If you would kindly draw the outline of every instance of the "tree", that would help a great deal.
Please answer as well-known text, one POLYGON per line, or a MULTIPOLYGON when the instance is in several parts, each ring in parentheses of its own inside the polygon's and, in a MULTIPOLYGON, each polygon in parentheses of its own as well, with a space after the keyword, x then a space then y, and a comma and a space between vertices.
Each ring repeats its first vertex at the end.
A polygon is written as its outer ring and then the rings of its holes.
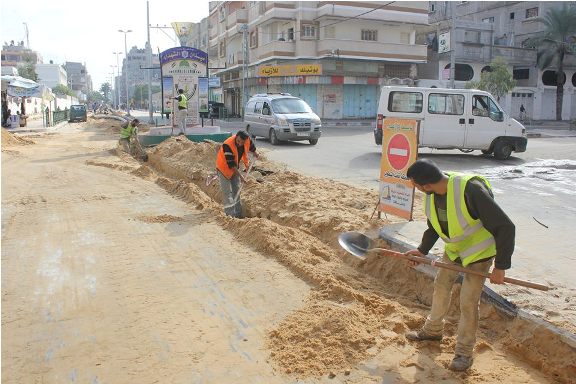
POLYGON ((66 86, 61 84, 57 85, 52 88, 52 92, 55 94, 73 96, 75 96, 74 92, 66 86))
POLYGON ((87 101, 89 105, 90 105, 95 102, 98 104, 102 102, 104 100, 103 96, 100 92, 94 91, 89 91, 87 95, 87 101))
POLYGON ((488 91, 498 99, 496 100, 500 102, 500 98, 505 95, 515 87, 516 83, 511 72, 508 70, 506 62, 501 58, 495 58, 490 64, 490 68, 488 71, 482 72, 480 81, 466 83, 466 88, 473 88, 488 91))
MULTIPOLYGON (((135 86, 134 93, 133 97, 135 105, 137 105, 141 108, 147 108, 148 104, 148 84, 140 84, 135 86)), ((152 93, 158 92, 162 89, 158 86, 152 86, 151 89, 152 93)))
POLYGON ((545 16, 535 20, 545 25, 544 31, 529 40, 526 45, 537 49, 537 64, 540 69, 552 68, 556 68, 556 120, 562 120, 562 109, 564 85, 566 78, 564 71, 564 62, 566 55, 574 53, 573 36, 576 32, 576 9, 575 9, 564 4, 562 8, 553 8, 549 9, 545 16))
POLYGON ((108 94, 111 92, 111 88, 112 89, 110 84, 106 82, 107 83, 103 83, 100 88, 100 91, 104 97, 105 100, 109 100, 108 94))
POLYGON ((24 62, 22 65, 18 66, 18 72, 19 76, 35 81, 38 81, 38 75, 36 72, 36 65, 34 61, 32 56, 28 55, 23 55, 24 62))

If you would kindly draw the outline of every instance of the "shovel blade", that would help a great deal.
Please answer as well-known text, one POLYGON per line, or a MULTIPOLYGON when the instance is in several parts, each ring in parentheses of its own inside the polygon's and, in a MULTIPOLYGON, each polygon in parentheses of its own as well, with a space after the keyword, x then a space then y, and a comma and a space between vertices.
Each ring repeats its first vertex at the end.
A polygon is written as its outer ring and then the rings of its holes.
POLYGON ((368 251, 372 248, 372 240, 367 236, 361 233, 357 232, 350 231, 339 234, 338 241, 341 247, 354 256, 362 260, 364 260, 368 251))

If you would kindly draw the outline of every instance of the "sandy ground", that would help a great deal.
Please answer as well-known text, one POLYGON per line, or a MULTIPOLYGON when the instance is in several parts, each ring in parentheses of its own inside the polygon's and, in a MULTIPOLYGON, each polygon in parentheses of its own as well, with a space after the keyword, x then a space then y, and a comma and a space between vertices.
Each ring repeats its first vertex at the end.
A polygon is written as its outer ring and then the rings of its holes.
POLYGON ((301 176, 265 159, 258 162, 242 194, 247 220, 230 219, 222 215, 218 183, 207 186, 205 182, 212 172, 217 144, 195 143, 176 137, 149 151, 149 160, 145 165, 115 150, 117 122, 92 121, 63 127, 61 134, 33 137, 34 146, 2 140, 2 383, 112 382, 117 383, 345 383, 539 383, 568 382, 576 376, 575 349, 543 333, 535 345, 533 338, 541 329, 503 316, 484 304, 474 367, 466 374, 456 374, 446 369, 453 352, 458 311, 456 299, 450 313, 443 342, 415 344, 404 339, 404 332, 420 327, 428 310, 430 283, 401 261, 375 258, 360 263, 344 253, 337 244, 337 234, 351 229, 374 234, 386 220, 370 220, 377 193, 326 180, 301 176))

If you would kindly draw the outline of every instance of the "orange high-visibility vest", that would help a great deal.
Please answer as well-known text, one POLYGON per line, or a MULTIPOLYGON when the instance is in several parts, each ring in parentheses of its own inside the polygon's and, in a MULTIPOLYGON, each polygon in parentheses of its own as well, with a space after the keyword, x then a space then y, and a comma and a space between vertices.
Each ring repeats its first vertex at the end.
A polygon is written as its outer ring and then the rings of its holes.
MULTIPOLYGON (((224 154, 223 146, 222 145, 218 151, 216 162, 216 167, 227 179, 231 179, 235 171, 229 167, 224 154)), ((235 162, 237 166, 239 165, 238 152, 236 145, 236 135, 233 135, 224 141, 223 144, 227 144, 231 149, 235 157, 235 162)), ((242 160, 247 168, 248 166, 248 159, 247 154, 250 148, 250 140, 249 138, 245 140, 244 147, 244 152, 242 158, 242 160)))

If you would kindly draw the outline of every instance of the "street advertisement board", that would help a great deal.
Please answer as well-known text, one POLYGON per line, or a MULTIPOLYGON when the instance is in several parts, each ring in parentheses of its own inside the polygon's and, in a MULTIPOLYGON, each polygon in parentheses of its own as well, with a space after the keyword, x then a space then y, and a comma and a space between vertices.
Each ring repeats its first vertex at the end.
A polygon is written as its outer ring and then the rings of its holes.
POLYGON ((446 31, 448 32, 441 33, 439 36, 438 45, 438 53, 443 53, 448 52, 451 50, 450 43, 450 31, 446 31))
POLYGON ((386 118, 383 122, 383 133, 380 178, 379 200, 378 211, 388 213, 411 221, 414 196, 414 187, 406 175, 407 169, 417 160, 418 146, 418 132, 419 124, 418 120, 391 118, 386 118))
MULTIPOLYGON (((199 77, 205 77, 207 72, 207 64, 208 58, 207 53, 191 47, 182 46, 169 49, 160 53, 160 62, 162 81, 162 92, 163 108, 162 113, 171 112, 176 110, 178 101, 174 99, 178 94, 178 90, 182 89, 188 100, 187 110, 188 120, 196 125, 199 120, 199 77)), ((179 121, 173 120, 173 124, 177 125, 179 121)))
POLYGON ((198 91, 199 105, 199 112, 202 113, 207 113, 209 109, 208 102, 208 97, 209 79, 206 77, 199 77, 198 82, 199 86, 198 87, 199 93, 198 91))

